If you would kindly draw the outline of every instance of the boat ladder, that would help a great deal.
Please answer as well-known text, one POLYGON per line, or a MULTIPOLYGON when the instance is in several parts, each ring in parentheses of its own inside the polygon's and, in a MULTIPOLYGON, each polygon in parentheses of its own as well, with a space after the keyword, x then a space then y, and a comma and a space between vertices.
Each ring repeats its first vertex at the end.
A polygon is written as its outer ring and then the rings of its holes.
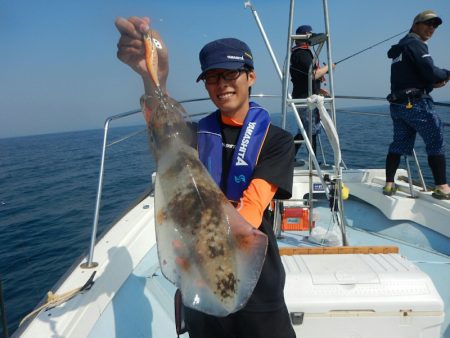
MULTIPOLYGON (((323 5, 325 24, 325 33, 317 34, 305 34, 301 35, 293 34, 293 25, 295 0, 291 0, 286 55, 283 71, 281 69, 277 61, 260 19, 255 9, 250 1, 245 2, 245 7, 251 9, 253 15, 266 45, 282 84, 282 127, 286 128, 287 111, 289 107, 294 113, 293 115, 297 123, 300 132, 304 139, 301 142, 305 144, 308 152, 309 184, 309 192, 305 207, 309 208, 309 230, 312 231, 313 219, 313 215, 312 211, 314 206, 313 189, 313 177, 316 176, 320 179, 322 186, 328 199, 334 199, 336 207, 331 208, 341 232, 343 245, 347 245, 347 241, 345 233, 345 224, 346 222, 343 211, 342 194, 342 183, 341 178, 343 161, 335 157, 333 179, 327 180, 330 175, 323 172, 315 154, 311 144, 312 136, 312 123, 310 123, 309 130, 305 130, 304 126, 299 116, 298 109, 307 108, 309 112, 309 120, 312 121, 312 113, 316 106, 320 109, 319 104, 326 105, 331 114, 331 119, 335 127, 336 117, 332 68, 329 72, 329 82, 330 96, 325 98, 321 97, 320 102, 311 102, 312 95, 313 65, 318 62, 318 56, 323 47, 326 46, 328 64, 332 64, 328 9, 327 1, 323 0, 323 5), (308 73, 308 88, 310 97, 306 99, 293 99, 288 91, 290 76, 289 68, 290 63, 291 49, 293 44, 297 39, 308 43, 316 49, 313 54, 314 58, 308 73)), ((280 218, 278 214, 279 208, 275 207, 274 219, 276 220, 280 218)), ((279 232, 280 226, 274 223, 274 228, 279 232)))

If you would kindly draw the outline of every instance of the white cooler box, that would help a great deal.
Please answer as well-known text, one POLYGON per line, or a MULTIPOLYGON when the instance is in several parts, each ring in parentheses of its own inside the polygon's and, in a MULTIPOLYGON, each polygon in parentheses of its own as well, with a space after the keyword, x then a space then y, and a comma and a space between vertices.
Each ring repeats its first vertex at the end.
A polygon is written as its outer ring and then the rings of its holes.
POLYGON ((298 338, 423 338, 441 338, 441 325, 444 319, 444 305, 430 278, 416 266, 398 254, 331 254, 327 255, 309 255, 281 256, 286 272, 285 299, 298 338))

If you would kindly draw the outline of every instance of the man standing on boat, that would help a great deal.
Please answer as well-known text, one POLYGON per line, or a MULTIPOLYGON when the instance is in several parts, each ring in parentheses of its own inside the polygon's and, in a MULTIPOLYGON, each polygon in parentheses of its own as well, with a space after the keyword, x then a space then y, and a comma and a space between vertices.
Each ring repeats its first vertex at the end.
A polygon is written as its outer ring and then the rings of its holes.
MULTIPOLYGON (((328 72, 328 64, 321 67, 318 63, 313 65, 314 57, 308 42, 304 40, 296 40, 295 45, 291 51, 291 61, 290 70, 291 80, 293 84, 292 99, 303 99, 308 97, 313 94, 318 94, 327 96, 330 94, 325 90, 321 88, 321 83, 324 79, 324 75, 328 72), (309 91, 309 72, 312 64, 312 73, 311 94, 309 91)), ((318 110, 314 109, 312 116, 313 121, 312 126, 312 138, 311 143, 314 154, 316 151, 316 139, 321 127, 320 120, 320 116, 318 110)), ((309 133, 309 108, 299 108, 298 111, 303 125, 307 133, 309 133)), ((311 25, 300 25, 296 31, 296 35, 304 35, 313 33, 311 25)), ((299 131, 295 137, 295 140, 304 140, 299 131)), ((297 152, 301 145, 296 145, 297 152)))
MULTIPOLYGON (((237 39, 227 38, 213 41, 204 46, 199 55, 202 71, 196 82, 203 80, 207 92, 218 110, 199 121, 197 132, 199 157, 227 197, 236 203, 236 208, 246 221, 263 232, 268 236, 268 248, 260 277, 251 297, 244 308, 223 318, 213 316, 185 307, 185 319, 190 338, 243 338, 250 337, 295 338, 295 333, 291 324, 283 293, 285 278, 285 273, 279 254, 276 239, 268 219, 267 208, 273 198, 290 198, 292 189, 294 149, 292 136, 287 132, 271 124, 268 113, 261 107, 249 100, 250 90, 256 79, 251 51, 245 43, 237 39), (256 165, 245 179, 249 184, 241 189, 230 177, 235 171, 238 164, 241 151, 256 160, 256 165), (251 123, 253 127, 256 123, 264 127, 262 131, 255 131, 259 136, 251 140, 241 137, 251 123), (238 162, 233 160, 238 151, 238 162)), ((132 17, 127 20, 122 18, 116 19, 116 25, 121 35, 118 45, 118 58, 139 74, 143 78, 145 92, 143 110, 147 123, 151 112, 152 102, 149 102, 155 89, 147 71, 145 60, 145 51, 142 34, 148 31, 149 20, 145 18, 132 17)), ((168 56, 166 46, 156 31, 151 34, 158 40, 159 74, 161 86, 165 89, 168 72, 168 56)), ((242 162, 250 158, 243 154, 242 162)))
POLYGON ((433 89, 445 86, 450 79, 450 71, 446 69, 441 69, 435 66, 429 53, 426 41, 430 39, 438 26, 442 24, 442 19, 434 12, 429 9, 418 14, 414 19, 410 32, 388 51, 388 57, 392 59, 391 72, 391 92, 387 98, 390 103, 390 111, 394 128, 393 141, 390 146, 386 161, 386 184, 383 190, 384 194, 390 196, 396 193, 396 187, 394 181, 395 174, 400 162, 401 155, 412 155, 416 134, 417 132, 424 140, 428 157, 428 163, 432 172, 436 186, 432 196, 438 199, 450 200, 450 189, 447 183, 446 170, 445 147, 443 133, 443 125, 439 117, 434 111, 432 98, 429 94, 433 89))

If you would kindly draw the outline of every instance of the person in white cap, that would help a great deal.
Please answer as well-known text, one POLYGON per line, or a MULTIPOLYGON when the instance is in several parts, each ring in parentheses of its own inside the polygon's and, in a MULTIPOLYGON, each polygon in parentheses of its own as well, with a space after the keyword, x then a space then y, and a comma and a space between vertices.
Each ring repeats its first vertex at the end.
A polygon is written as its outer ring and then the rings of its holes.
POLYGON ((426 145, 428 160, 435 182, 435 187, 432 196, 438 199, 450 200, 450 188, 447 183, 446 173, 445 144, 443 134, 443 125, 439 116, 435 113, 430 93, 433 89, 445 86, 450 78, 450 71, 436 67, 430 54, 426 43, 433 35, 438 26, 442 24, 442 20, 433 10, 427 10, 418 14, 414 19, 410 32, 388 51, 388 57, 392 59, 391 70, 391 92, 387 98, 390 103, 390 111, 393 122, 393 141, 390 145, 386 160, 386 184, 383 190, 384 195, 392 196, 396 191, 394 180, 395 174, 400 162, 401 155, 411 155, 412 153, 417 132, 422 137, 426 145))

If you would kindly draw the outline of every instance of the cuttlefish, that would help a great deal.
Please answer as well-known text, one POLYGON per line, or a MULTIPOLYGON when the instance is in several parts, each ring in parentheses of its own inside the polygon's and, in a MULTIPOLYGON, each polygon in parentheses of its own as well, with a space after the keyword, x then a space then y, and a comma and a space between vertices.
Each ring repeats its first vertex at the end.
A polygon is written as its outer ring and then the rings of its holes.
POLYGON ((199 159, 197 151, 192 145, 195 135, 186 120, 187 114, 181 105, 165 93, 160 87, 157 75, 158 64, 157 55, 157 48, 161 48, 161 44, 149 31, 144 35, 147 69, 156 88, 151 98, 152 105, 149 121, 150 146, 157 163, 157 172, 155 186, 155 213, 156 233, 159 261, 163 275, 181 290, 184 305, 202 312, 216 316, 224 316, 237 311, 245 305, 255 288, 264 262, 267 246, 267 236, 250 225, 236 210, 213 180, 199 159))

